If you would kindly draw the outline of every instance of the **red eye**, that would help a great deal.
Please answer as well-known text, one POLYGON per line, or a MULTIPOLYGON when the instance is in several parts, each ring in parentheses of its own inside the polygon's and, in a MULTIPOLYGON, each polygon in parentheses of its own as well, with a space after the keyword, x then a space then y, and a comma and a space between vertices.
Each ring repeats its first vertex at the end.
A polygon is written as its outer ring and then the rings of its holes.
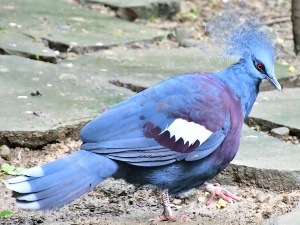
POLYGON ((257 69, 260 71, 262 71, 264 68, 263 64, 259 63, 257 65, 257 69))
POLYGON ((267 75, 264 64, 261 62, 255 59, 252 59, 254 66, 260 73, 265 74, 267 75))

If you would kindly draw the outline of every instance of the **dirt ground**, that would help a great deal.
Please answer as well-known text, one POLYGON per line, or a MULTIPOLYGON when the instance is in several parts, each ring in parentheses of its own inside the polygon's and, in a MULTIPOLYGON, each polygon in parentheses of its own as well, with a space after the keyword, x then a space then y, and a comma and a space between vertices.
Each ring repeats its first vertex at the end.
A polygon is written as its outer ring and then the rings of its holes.
MULTIPOLYGON (((69 205, 59 210, 44 212, 30 212, 18 210, 15 205, 15 201, 11 197, 11 193, 7 190, 3 184, 0 184, 0 192, 1 200, 0 211, 5 210, 9 210, 15 213, 14 215, 0 219, 0 224, 20 224, 24 225, 47 224, 70 224, 74 225, 85 224, 152 224, 149 220, 155 218, 161 214, 162 210, 161 199, 159 191, 146 186, 138 187, 126 184, 124 181, 111 179, 104 182, 92 191, 86 194, 69 205)), ((207 194, 200 190, 192 190, 184 195, 171 198, 172 206, 175 214, 180 215, 184 214, 188 215, 191 221, 187 224, 220 224, 227 225, 258 224, 265 219, 288 212, 295 207, 300 198, 300 191, 278 193, 252 187, 226 186, 227 189, 242 197, 242 201, 228 204, 225 208, 217 209, 217 197, 209 206, 205 206, 205 202, 207 194)), ((16 166, 29 167, 36 165, 40 165, 68 154, 78 149, 80 142, 70 140, 61 143, 49 145, 39 151, 21 148, 11 149, 13 158, 10 163, 16 166)), ((0 157, 0 164, 5 163, 0 157)))
MULTIPOLYGON (((138 187, 129 185, 122 181, 107 180, 96 188, 62 209, 48 212, 29 212, 18 210, 10 193, 0 181, 0 210, 10 210, 16 214, 0 219, 0 224, 70 224, 74 225, 85 224, 151 224, 149 219, 154 218, 161 214, 162 210, 160 193, 156 190, 149 187, 138 187)), ((187 224, 219 224, 226 225, 259 224, 265 219, 291 211, 300 200, 300 190, 289 192, 274 192, 249 186, 239 186, 229 186, 225 188, 242 197, 243 201, 229 204, 224 208, 219 209, 216 207, 218 198, 210 206, 205 206, 206 194, 200 190, 193 190, 183 196, 171 197, 174 213, 188 215, 191 221, 187 224)), ((204 26, 207 20, 211 19, 217 12, 224 9, 220 1, 215 0, 206 5, 196 2, 209 2, 207 1, 187 1, 182 3, 182 12, 187 12, 176 16, 171 20, 153 20, 146 25, 169 29, 173 28, 182 29, 193 27, 190 38, 194 40, 201 40, 204 26), (201 12, 201 18, 193 19, 189 14, 195 5, 201 12)), ((292 29, 291 21, 277 23, 276 19, 290 16, 290 1, 278 0, 261 1, 253 0, 250 5, 253 11, 261 13, 268 22, 275 22, 270 26, 277 31, 280 38, 284 39, 282 55, 278 57, 279 62, 284 62, 299 68, 300 60, 293 54, 292 29)), ((13 157, 12 161, 8 162, 0 158, 0 164, 7 163, 18 166, 29 167, 42 164, 71 153, 80 147, 80 142, 70 140, 55 144, 49 145, 40 150, 33 150, 21 148, 11 149, 13 157)), ((173 39, 151 45, 147 47, 162 47, 166 48, 179 47, 180 43, 176 39, 173 39)), ((94 10, 113 16, 113 12, 106 8, 94 7, 94 10)))

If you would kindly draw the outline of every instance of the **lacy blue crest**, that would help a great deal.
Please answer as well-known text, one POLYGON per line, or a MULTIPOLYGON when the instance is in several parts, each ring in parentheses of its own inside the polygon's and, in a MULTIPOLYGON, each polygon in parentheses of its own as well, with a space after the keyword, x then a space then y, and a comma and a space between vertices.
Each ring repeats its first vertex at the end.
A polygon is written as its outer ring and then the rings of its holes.
POLYGON ((275 40, 271 31, 268 27, 264 26, 262 19, 257 16, 252 15, 248 13, 242 13, 233 11, 235 12, 224 12, 212 20, 207 24, 206 29, 209 33, 210 41, 215 45, 222 46, 222 51, 221 56, 236 58, 240 58, 246 53, 250 54, 258 50, 265 50, 270 51, 274 56, 277 51, 275 40))

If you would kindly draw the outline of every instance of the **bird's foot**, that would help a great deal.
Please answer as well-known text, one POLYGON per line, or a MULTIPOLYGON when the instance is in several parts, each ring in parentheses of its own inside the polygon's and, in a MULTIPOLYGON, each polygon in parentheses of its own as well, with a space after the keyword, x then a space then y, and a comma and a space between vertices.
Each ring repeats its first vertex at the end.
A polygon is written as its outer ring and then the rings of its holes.
POLYGON ((163 221, 178 222, 186 222, 190 221, 189 217, 187 215, 173 216, 165 215, 165 213, 164 213, 158 217, 154 219, 152 219, 148 220, 154 223, 158 223, 163 221))
POLYGON ((221 187, 220 184, 213 184, 205 183, 204 185, 204 189, 209 192, 210 192, 210 195, 206 201, 206 205, 209 205, 212 201, 215 196, 218 196, 224 200, 231 203, 234 200, 238 201, 242 200, 242 198, 237 196, 221 187))
POLYGON ((190 220, 187 215, 173 216, 170 203, 169 198, 168 190, 166 188, 162 193, 162 197, 164 209, 163 213, 159 217, 154 219, 150 219, 149 221, 151 221, 154 223, 158 223, 163 221, 178 222, 185 222, 190 221, 190 220))

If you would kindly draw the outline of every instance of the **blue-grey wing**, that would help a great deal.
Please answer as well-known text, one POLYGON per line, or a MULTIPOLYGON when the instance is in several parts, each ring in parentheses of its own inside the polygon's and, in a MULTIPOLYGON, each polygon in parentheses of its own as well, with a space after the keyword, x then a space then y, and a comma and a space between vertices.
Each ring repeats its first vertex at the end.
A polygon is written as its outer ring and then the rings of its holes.
POLYGON ((230 116, 226 108, 226 105, 222 104, 222 85, 215 84, 209 76, 202 76, 193 74, 175 77, 160 83, 138 94, 127 100, 116 105, 96 118, 84 127, 81 131, 81 138, 83 142, 81 149, 88 150, 100 154, 105 154, 109 158, 141 166, 159 166, 164 165, 181 160, 186 160, 191 161, 203 158, 210 154, 221 144, 230 128, 230 116))

